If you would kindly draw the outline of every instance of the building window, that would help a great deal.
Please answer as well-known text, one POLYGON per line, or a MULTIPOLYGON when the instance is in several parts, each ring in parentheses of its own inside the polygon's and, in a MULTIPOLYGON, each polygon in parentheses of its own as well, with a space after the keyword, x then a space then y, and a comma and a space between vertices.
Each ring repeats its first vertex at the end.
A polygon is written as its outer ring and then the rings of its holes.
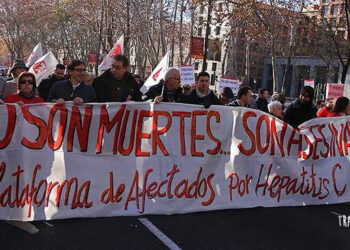
POLYGON ((218 37, 220 34, 220 28, 221 30, 220 26, 217 26, 215 32, 218 37))
POLYGON ((322 15, 325 16, 329 15, 328 14, 328 6, 324 6, 322 11, 322 15))
POLYGON ((332 15, 337 15, 338 13, 338 5, 333 5, 332 10, 332 15))
POLYGON ((336 18, 332 18, 331 21, 331 23, 332 27, 336 27, 337 23, 337 22, 336 18))
POLYGON ((201 38, 202 34, 202 28, 198 28, 198 36, 200 36, 201 38))
POLYGON ((215 84, 215 74, 212 74, 211 77, 211 85, 214 86, 215 84))
POLYGON ((201 15, 199 18, 199 25, 202 25, 203 23, 203 17, 201 15))
POLYGON ((198 70, 199 66, 199 62, 195 62, 194 67, 195 70, 198 70))
POLYGON ((217 63, 212 63, 212 71, 216 71, 217 65, 217 63))

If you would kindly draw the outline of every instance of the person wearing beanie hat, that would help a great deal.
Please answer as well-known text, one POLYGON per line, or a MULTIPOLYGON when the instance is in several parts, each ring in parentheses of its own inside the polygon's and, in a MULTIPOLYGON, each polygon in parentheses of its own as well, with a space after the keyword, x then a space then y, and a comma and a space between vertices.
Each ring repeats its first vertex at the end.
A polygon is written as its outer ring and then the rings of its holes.
POLYGON ((23 59, 16 59, 13 63, 13 65, 9 71, 9 74, 12 75, 13 78, 12 79, 7 81, 5 89, 3 96, 3 98, 5 98, 10 95, 14 93, 17 93, 18 88, 17 83, 18 76, 23 72, 27 72, 29 69, 26 65, 23 59))
POLYGON ((19 93, 15 93, 10 95, 5 98, 5 103, 16 103, 20 105, 27 104, 39 103, 44 102, 44 100, 36 95, 35 88, 36 90, 36 83, 34 74, 27 72, 23 72, 19 75, 18 80, 18 87, 19 93))

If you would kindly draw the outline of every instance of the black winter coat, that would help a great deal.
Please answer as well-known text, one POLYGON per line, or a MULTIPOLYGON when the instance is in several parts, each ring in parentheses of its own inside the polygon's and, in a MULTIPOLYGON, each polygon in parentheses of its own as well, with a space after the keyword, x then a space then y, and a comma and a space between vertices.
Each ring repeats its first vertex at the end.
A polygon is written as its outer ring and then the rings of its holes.
POLYGON ((65 79, 59 79, 53 74, 47 78, 43 79, 37 89, 38 89, 38 93, 41 98, 42 98, 46 101, 48 101, 48 98, 50 90, 52 87, 56 82, 64 80, 65 79))
POLYGON ((295 101, 286 108, 284 112, 284 121, 291 125, 292 126, 297 129, 299 125, 307 121, 317 117, 317 109, 312 103, 308 104, 302 104, 298 98, 296 101, 295 101))
POLYGON ((109 69, 94 80, 92 85, 95 89, 98 102, 125 102, 130 94, 131 98, 132 96, 131 101, 142 101, 142 95, 139 89, 139 87, 136 81, 133 77, 131 73, 127 72, 123 80, 117 80, 112 74, 109 69))
POLYGON ((84 103, 91 102, 96 102, 96 95, 94 89, 90 86, 82 82, 74 91, 72 84, 69 80, 64 80, 58 82, 53 85, 51 89, 49 94, 48 101, 52 102, 57 100, 61 98, 65 100, 66 101, 72 101, 77 97, 81 97, 84 101, 84 103))
MULTIPOLYGON (((146 97, 145 101, 146 100, 154 100, 156 97, 161 95, 164 82, 162 79, 158 84, 153 86, 145 93, 146 97)), ((175 90, 174 95, 174 101, 177 103, 183 103, 184 101, 184 96, 182 92, 182 90, 179 86, 179 88, 175 90)), ((163 98, 162 102, 170 102, 169 97, 167 93, 166 87, 164 87, 163 98)))
POLYGON ((212 105, 220 105, 219 99, 218 98, 214 93, 213 91, 209 91, 211 92, 206 96, 202 97, 202 98, 197 95, 196 90, 195 88, 188 96, 185 96, 184 102, 190 104, 194 104, 203 105, 207 108, 212 105))
POLYGON ((265 112, 268 113, 268 101, 264 98, 258 97, 257 102, 256 100, 257 108, 257 109, 265 112))

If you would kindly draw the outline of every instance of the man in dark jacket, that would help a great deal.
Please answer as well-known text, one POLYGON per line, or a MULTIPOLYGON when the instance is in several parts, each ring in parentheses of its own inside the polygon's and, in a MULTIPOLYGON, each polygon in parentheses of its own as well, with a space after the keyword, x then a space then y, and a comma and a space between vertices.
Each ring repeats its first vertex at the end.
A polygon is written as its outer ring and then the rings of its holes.
POLYGON ((162 80, 157 84, 151 87, 150 88, 145 94, 146 95, 146 99, 144 100, 151 100, 155 102, 155 103, 166 102, 174 102, 181 103, 184 101, 184 97, 180 84, 180 75, 179 71, 173 68, 169 70, 168 71, 164 77, 164 81, 162 80))
POLYGON ((259 89, 259 96, 256 102, 257 106, 257 110, 258 109, 267 113, 268 113, 268 102, 269 94, 267 90, 263 88, 264 89, 259 89))
POLYGON ((200 72, 197 77, 196 82, 196 87, 189 95, 185 97, 184 102, 190 104, 194 104, 203 105, 207 108, 211 105, 220 105, 219 99, 218 98, 214 93, 213 91, 209 89, 209 81, 210 75, 206 72, 200 72))
POLYGON ((313 88, 309 86, 304 86, 306 87, 303 87, 300 93, 299 98, 287 107, 284 114, 284 121, 288 123, 292 126, 297 129, 299 125, 307 121, 317 117, 316 115, 317 113, 317 109, 312 103, 314 95, 314 90, 313 88))
POLYGON ((92 102, 96 102, 96 95, 94 89, 90 86, 84 83, 83 82, 86 70, 86 66, 84 62, 77 60, 73 60, 68 67, 69 79, 67 80, 60 81, 54 84, 50 91, 48 99, 49 101, 54 102, 61 105, 65 103, 65 101, 73 101, 77 106, 83 103, 92 102))
POLYGON ((139 87, 132 74, 127 71, 129 64, 127 59, 124 55, 118 54, 113 58, 113 62, 111 68, 95 79, 92 85, 95 89, 98 102, 124 102, 129 100, 134 101, 142 101, 142 95, 139 89, 139 87))
POLYGON ((39 86, 38 87, 38 93, 40 97, 47 101, 50 90, 55 83, 64 79, 64 76, 65 66, 61 64, 57 64, 54 73, 47 78, 42 80, 39 86))
POLYGON ((240 107, 249 107, 249 105, 252 101, 252 91, 250 87, 242 85, 239 89, 237 95, 237 99, 234 101, 228 104, 227 105, 227 106, 240 107))

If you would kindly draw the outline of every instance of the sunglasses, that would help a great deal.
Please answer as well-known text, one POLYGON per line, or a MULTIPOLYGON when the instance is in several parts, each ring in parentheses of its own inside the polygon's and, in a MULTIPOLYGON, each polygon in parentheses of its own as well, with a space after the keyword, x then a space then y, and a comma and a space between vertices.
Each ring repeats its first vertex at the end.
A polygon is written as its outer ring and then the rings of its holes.
POLYGON ((19 82, 19 84, 24 84, 28 83, 34 85, 35 83, 35 81, 33 79, 29 80, 21 79, 19 82))

